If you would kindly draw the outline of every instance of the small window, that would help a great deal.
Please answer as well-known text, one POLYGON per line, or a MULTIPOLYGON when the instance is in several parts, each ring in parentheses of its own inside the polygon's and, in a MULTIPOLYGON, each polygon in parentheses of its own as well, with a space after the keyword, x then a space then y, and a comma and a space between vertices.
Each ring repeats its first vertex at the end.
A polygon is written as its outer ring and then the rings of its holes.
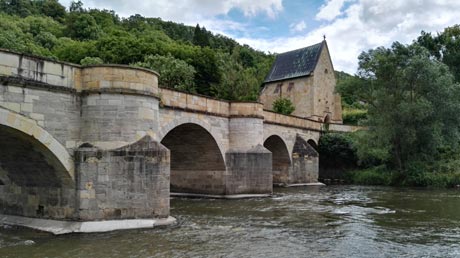
POLYGON ((280 92, 281 91, 282 83, 279 83, 276 87, 273 93, 275 93, 275 94, 280 92))
POLYGON ((326 75, 328 73, 328 69, 326 68, 324 72, 325 72, 326 75))
POLYGON ((290 92, 294 89, 294 83, 293 82, 289 83, 289 85, 287 91, 290 92))

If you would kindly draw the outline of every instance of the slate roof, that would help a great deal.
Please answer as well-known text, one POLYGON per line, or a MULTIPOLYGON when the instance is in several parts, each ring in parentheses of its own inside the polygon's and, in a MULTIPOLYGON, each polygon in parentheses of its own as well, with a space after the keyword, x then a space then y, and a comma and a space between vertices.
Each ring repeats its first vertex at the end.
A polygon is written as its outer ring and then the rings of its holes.
POLYGON ((277 81, 305 76, 309 76, 314 70, 319 59, 320 54, 323 47, 326 43, 323 41, 320 43, 303 48, 283 53, 277 55, 276 59, 269 73, 265 79, 264 83, 272 82, 277 81))

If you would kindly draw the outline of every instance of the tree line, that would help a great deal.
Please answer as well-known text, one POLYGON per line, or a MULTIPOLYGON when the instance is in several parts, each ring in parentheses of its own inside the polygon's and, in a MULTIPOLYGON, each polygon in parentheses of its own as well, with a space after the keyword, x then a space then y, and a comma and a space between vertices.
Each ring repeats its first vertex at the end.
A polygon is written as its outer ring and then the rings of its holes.
MULTIPOLYGON (((358 58, 360 67, 354 76, 342 76, 337 88, 342 95, 346 107, 357 107, 366 110, 367 115, 358 122, 368 128, 352 136, 354 143, 355 159, 363 168, 371 168, 366 173, 355 173, 358 179, 372 181, 368 178, 374 178, 381 183, 396 184, 404 182, 408 185, 460 185, 460 144, 460 64, 460 26, 456 25, 436 34, 422 32, 420 36, 408 45, 395 42, 389 47, 380 47, 361 53, 358 58)), ((339 140, 344 141, 342 135, 339 140)))
POLYGON ((85 8, 81 1, 72 2, 67 9, 56 0, 0 0, 0 47, 21 52, 84 65, 105 63, 134 65, 153 69, 161 74, 159 85, 228 100, 257 100, 260 87, 274 59, 273 55, 258 51, 246 45, 241 45, 234 40, 222 35, 215 35, 198 24, 194 27, 154 18, 148 18, 137 14, 126 18, 121 18, 112 10, 85 8))

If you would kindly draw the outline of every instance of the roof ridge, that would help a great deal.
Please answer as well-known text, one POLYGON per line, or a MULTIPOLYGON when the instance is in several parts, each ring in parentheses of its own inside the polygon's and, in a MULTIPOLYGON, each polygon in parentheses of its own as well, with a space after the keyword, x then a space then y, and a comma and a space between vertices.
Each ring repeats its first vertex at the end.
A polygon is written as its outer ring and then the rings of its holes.
POLYGON ((325 40, 321 41, 321 42, 305 47, 278 54, 269 72, 264 81, 265 83, 284 80, 294 78, 308 76, 312 73, 318 63, 320 54, 326 43, 325 40))
POLYGON ((285 54, 297 51, 306 49, 314 46, 319 45, 324 43, 324 41, 321 41, 321 42, 305 47, 296 49, 281 53, 277 54, 277 56, 284 54, 285 54))

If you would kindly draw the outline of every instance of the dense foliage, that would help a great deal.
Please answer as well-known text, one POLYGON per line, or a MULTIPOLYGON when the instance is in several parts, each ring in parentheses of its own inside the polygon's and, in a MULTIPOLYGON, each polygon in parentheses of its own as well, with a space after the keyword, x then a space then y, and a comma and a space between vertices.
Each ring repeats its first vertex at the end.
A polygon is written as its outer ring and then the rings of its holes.
POLYGON ((293 111, 294 113, 295 108, 293 104, 290 99, 280 97, 282 98, 279 98, 273 102, 273 111, 279 113, 286 115, 290 115, 293 111))
POLYGON ((356 147, 353 141, 352 136, 348 134, 336 133, 328 133, 321 136, 318 146, 318 151, 320 159, 320 164, 327 167, 332 167, 338 169, 345 169, 356 168, 358 164, 358 160, 356 147))
POLYGON ((358 87, 354 86, 360 82, 356 76, 352 76, 344 72, 336 72, 337 83, 336 90, 341 94, 342 106, 342 115, 343 123, 349 125, 359 125, 364 124, 367 117, 367 105, 359 95, 357 91, 358 91, 358 87))
POLYGON ((368 105, 368 125, 371 126, 360 142, 360 153, 367 153, 369 149, 376 150, 391 168, 401 171, 405 171, 418 162, 431 162, 441 148, 449 147, 457 148, 459 136, 460 117, 453 115, 460 112, 460 86, 454 82, 454 79, 446 65, 433 59, 428 51, 417 44, 408 46, 395 42, 390 49, 381 47, 361 54, 359 58, 358 82, 355 87, 360 87, 360 96, 368 105))
POLYGON ((86 64, 112 63, 117 64, 138 65, 159 71, 163 77, 160 82, 164 86, 231 100, 256 100, 260 86, 273 61, 273 56, 253 49, 246 45, 242 46, 232 39, 219 35, 215 35, 198 25, 192 27, 165 21, 158 18, 148 18, 136 15, 121 19, 114 11, 84 8, 82 2, 72 2, 68 10, 56 0, 0 0, 0 48, 3 48, 69 62, 86 64), (184 68, 180 75, 175 73, 184 68))
POLYGON ((460 157, 459 153, 460 131, 460 117, 456 115, 460 112, 460 28, 457 24, 434 36, 424 32, 413 44, 405 45, 396 42, 389 48, 381 47, 364 52, 359 57, 359 69, 355 76, 341 75, 338 90, 342 95, 345 108, 344 120, 358 120, 350 122, 368 126, 368 130, 355 133, 352 138, 359 158, 359 163, 367 169, 350 173, 353 182, 368 184, 425 186, 456 186, 460 184, 460 157), (347 117, 351 110, 355 110, 355 117, 364 110, 368 114, 359 119, 347 117))

